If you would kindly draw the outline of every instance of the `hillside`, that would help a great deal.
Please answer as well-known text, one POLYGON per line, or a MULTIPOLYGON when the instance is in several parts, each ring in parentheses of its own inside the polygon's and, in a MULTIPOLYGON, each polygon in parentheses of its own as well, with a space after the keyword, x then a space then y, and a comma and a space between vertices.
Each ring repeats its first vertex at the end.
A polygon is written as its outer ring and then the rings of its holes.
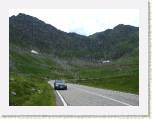
POLYGON ((55 96, 52 87, 48 84, 48 80, 60 79, 64 79, 68 82, 77 83, 90 86, 115 90, 134 93, 138 94, 139 92, 139 28, 133 26, 120 24, 112 29, 110 29, 87 36, 80 35, 76 33, 67 33, 58 29, 53 26, 42 21, 32 16, 27 15, 21 13, 20 15, 9 17, 9 53, 10 78, 9 87, 10 105, 55 105, 55 96), (105 60, 110 60, 110 63, 101 63, 105 60))
MULTIPOLYGON (((105 58, 117 59, 121 57, 126 55, 130 55, 134 50, 138 48, 139 44, 139 28, 130 26, 131 25, 125 25, 121 24, 111 29, 109 29, 103 32, 96 33, 90 36, 89 37, 96 41, 102 48, 98 50, 100 50, 103 51, 104 57, 105 58)), ((136 52, 137 54, 138 56, 138 52, 136 52)))
POLYGON ((121 57, 134 51, 134 48, 138 48, 138 44, 139 36, 138 37, 139 28, 127 25, 123 25, 121 24, 117 26, 113 29, 109 29, 105 31, 97 33, 94 34, 88 37, 84 36, 74 33, 67 33, 60 30, 51 25, 47 24, 44 22, 34 17, 28 15, 22 14, 17 15, 19 16, 13 16, 9 18, 10 23, 9 28, 10 26, 10 45, 13 44, 17 45, 27 50, 35 49, 36 50, 40 52, 50 53, 56 55, 60 57, 73 57, 89 59, 91 58, 100 59, 110 59, 117 59, 121 57))

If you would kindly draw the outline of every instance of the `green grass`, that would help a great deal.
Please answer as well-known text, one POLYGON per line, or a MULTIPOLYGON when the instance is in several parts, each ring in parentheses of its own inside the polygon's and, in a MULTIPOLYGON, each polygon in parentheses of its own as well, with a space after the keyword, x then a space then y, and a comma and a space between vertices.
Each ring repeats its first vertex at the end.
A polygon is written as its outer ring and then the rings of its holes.
POLYGON ((114 61, 113 63, 109 64, 105 64, 97 66, 83 66, 77 67, 77 71, 79 75, 79 78, 76 80, 71 81, 71 82, 80 84, 85 85, 91 86, 99 88, 103 88, 108 89, 115 90, 132 93, 139 94, 139 70, 138 59, 134 58, 125 58, 127 59, 122 59, 118 61, 114 61))
POLYGON ((52 88, 48 83, 48 80, 56 76, 53 72, 51 72, 52 67, 56 67, 56 66, 52 60, 42 55, 36 55, 29 53, 31 52, 19 51, 11 50, 10 53, 10 58, 13 63, 13 66, 10 67, 10 72, 9 91, 9 104, 12 105, 22 106, 22 105, 26 106, 28 105, 39 106, 56 105, 55 96, 54 92, 52 88), (13 95, 12 92, 14 93, 15 91, 16 95, 13 95))
POLYGON ((11 74, 10 79, 10 87, 9 96, 10 100, 9 104, 11 105, 20 106, 47 106, 56 105, 55 96, 52 87, 49 85, 48 84, 46 80, 38 79, 36 79, 32 77, 31 78, 24 76, 26 75, 11 74), (12 92, 15 92, 16 94, 17 95, 13 95, 12 92))

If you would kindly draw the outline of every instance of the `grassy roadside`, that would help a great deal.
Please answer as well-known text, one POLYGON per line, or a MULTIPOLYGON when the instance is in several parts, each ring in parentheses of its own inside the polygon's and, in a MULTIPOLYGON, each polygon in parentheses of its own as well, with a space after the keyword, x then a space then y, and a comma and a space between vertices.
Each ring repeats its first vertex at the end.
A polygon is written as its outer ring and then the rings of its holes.
POLYGON ((108 64, 98 65, 100 66, 81 66, 77 67, 77 71, 76 71, 79 75, 79 77, 75 80, 70 80, 69 82, 95 87, 100 88, 115 90, 125 92, 137 94, 139 94, 139 70, 138 59, 136 58, 130 58, 132 59, 127 59, 119 60, 119 61, 108 64))
POLYGON ((47 106, 56 105, 55 97, 54 92, 52 88, 47 82, 46 80, 31 78, 33 77, 27 77, 24 75, 20 75, 12 74, 10 80, 10 86, 9 97, 10 101, 9 103, 10 105, 19 106, 47 106))
POLYGON ((10 66, 9 94, 9 105, 11 106, 15 105, 16 106, 52 106, 56 105, 56 101, 54 92, 52 87, 48 84, 48 80, 51 79, 52 76, 55 77, 55 75, 53 75, 52 69, 56 67, 54 63, 46 57, 42 55, 36 55, 32 54, 29 52, 25 52, 23 51, 17 52, 13 50, 11 50, 10 54, 10 58, 12 63, 10 66))

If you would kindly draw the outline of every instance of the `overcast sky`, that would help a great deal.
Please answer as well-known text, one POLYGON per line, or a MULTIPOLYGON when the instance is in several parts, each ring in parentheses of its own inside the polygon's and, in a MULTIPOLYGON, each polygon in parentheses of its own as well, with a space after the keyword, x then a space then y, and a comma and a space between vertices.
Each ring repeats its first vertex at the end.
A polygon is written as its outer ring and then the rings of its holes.
POLYGON ((50 24, 59 29, 66 32, 75 32, 79 34, 88 36, 96 32, 100 32, 105 30, 107 29, 111 29, 117 25, 120 24, 131 25, 135 26, 139 26, 139 11, 136 9, 91 9, 51 9, 47 10, 47 9, 13 9, 9 11, 9 16, 16 15, 20 14, 18 13, 23 13, 36 17, 41 20, 49 24, 50 24))

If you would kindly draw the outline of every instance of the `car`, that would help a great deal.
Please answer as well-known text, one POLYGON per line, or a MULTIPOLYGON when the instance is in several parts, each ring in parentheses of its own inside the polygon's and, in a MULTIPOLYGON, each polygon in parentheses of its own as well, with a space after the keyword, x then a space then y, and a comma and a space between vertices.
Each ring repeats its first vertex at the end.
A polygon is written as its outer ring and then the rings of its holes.
POLYGON ((67 90, 67 86, 64 80, 55 80, 54 83, 54 89, 57 90, 67 90))

